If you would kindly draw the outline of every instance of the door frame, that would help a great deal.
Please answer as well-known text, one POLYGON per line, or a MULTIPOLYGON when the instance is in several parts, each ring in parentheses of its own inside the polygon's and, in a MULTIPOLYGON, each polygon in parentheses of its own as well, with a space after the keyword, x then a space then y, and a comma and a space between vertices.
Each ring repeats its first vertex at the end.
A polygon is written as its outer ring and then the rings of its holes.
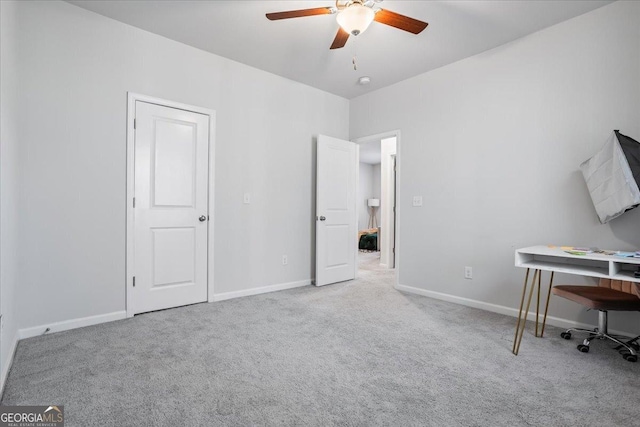
POLYGON ((134 217, 133 200, 135 188, 134 184, 135 158, 135 131, 134 127, 135 111, 135 103, 139 101, 166 107, 198 113, 209 117, 209 130, 208 141, 209 147, 208 188, 208 211, 209 219, 208 223, 207 264, 207 302, 214 302, 214 229, 215 219, 214 215, 215 151, 215 134, 216 114, 215 110, 181 103, 127 91, 126 175, 126 237, 125 260, 125 305, 127 317, 133 317, 134 311, 132 294, 133 278, 135 269, 134 248, 134 217))
POLYGON ((400 227, 401 207, 398 201, 401 200, 401 145, 401 133, 399 129, 390 131, 352 139, 352 141, 359 145, 384 139, 394 137, 396 138, 396 172, 395 183, 396 187, 395 196, 396 200, 395 223, 395 262, 394 287, 397 287, 399 282, 400 266, 400 227))

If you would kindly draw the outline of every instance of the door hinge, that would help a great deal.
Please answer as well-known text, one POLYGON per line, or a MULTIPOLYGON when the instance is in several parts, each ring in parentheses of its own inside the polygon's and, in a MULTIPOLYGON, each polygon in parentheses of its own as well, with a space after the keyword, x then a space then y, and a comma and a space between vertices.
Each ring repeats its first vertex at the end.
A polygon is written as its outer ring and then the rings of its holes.
POLYGON ((135 280, 136 280, 135 276, 133 276, 133 287, 135 287, 135 280))
POLYGON ((134 131, 136 128, 136 120, 134 117, 133 126, 134 131))
POLYGON ((133 198, 133 208, 135 208, 136 204, 136 200, 134 196, 133 198))

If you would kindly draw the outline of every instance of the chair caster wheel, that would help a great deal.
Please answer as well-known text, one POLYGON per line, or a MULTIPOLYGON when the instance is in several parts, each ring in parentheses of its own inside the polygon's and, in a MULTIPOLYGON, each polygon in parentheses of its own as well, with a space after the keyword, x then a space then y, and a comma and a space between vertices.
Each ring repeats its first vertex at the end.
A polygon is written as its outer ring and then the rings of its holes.
POLYGON ((631 362, 637 362, 637 355, 633 355, 628 353, 624 353, 626 354, 623 354, 623 358, 628 361, 631 362))
POLYGON ((631 355, 631 352, 626 348, 621 346, 619 347, 623 347, 619 350, 619 354, 626 358, 627 356, 631 355))
POLYGON ((579 344, 577 347, 577 348, 580 352, 587 353, 589 352, 589 346, 583 344, 579 344))
POLYGON ((563 332, 559 335, 564 339, 567 340, 571 339, 572 336, 570 332, 563 332))

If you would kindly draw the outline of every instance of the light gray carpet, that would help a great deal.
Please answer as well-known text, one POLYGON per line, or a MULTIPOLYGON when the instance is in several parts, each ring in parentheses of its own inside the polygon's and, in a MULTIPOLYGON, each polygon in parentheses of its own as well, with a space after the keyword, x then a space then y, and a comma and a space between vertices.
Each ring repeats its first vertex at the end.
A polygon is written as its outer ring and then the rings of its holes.
POLYGON ((203 304, 142 315, 136 318, 20 341, 1 404, 64 404, 68 426, 157 426, 268 425, 509 426, 640 425, 640 364, 629 363, 601 342, 593 343, 589 355, 575 350, 576 341, 567 342, 558 337, 559 330, 550 327, 547 339, 537 339, 527 332, 519 356, 510 354, 516 319, 418 296, 400 293, 392 288, 392 273, 375 267, 376 254, 361 254, 364 261, 359 280, 320 288, 308 287, 210 304, 203 304))

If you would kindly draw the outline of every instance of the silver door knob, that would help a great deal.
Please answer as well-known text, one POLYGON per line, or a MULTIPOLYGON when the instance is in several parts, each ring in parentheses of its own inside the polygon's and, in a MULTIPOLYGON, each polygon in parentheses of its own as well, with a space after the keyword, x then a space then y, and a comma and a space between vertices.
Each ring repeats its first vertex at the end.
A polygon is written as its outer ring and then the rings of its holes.
POLYGON ((206 221, 207 219, 208 218, 204 215, 203 215, 199 217, 199 221, 202 222, 206 221))
POLYGON ((324 216, 320 216, 318 219, 321 221, 325 221, 326 219, 326 217, 324 216))

